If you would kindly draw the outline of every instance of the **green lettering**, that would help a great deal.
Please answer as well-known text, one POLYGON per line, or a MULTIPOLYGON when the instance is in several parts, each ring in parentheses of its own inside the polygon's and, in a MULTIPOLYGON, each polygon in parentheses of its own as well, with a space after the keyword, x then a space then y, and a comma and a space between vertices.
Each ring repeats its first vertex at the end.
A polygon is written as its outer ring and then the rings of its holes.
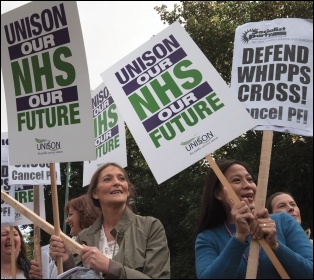
POLYGON ((67 106, 63 105, 62 106, 58 106, 56 107, 57 111, 58 122, 58 126, 67 125, 69 125, 69 121, 67 116, 68 110, 67 106), (64 120, 64 124, 63 122, 64 120))
POLYGON ((216 104, 221 101, 220 100, 217 96, 215 92, 212 93, 208 96, 206 98, 207 101, 210 105, 214 111, 216 111, 223 107, 224 107, 224 103, 216 104), (216 96, 216 100, 215 98, 216 96))
POLYGON ((184 89, 189 90, 194 88, 201 83, 202 79, 202 75, 201 72, 195 69, 185 70, 181 69, 184 67, 187 67, 191 65, 193 63, 192 62, 188 60, 185 60, 181 61, 174 67, 173 72, 176 77, 180 79, 190 78, 194 79, 191 81, 187 81, 185 82, 181 85, 184 89))
POLYGON ((15 91, 15 96, 19 96, 22 94, 21 85, 21 83, 23 88, 25 92, 26 93, 30 93, 33 91, 32 86, 32 82, 30 73, 30 69, 27 57, 26 59, 22 59, 22 70, 20 67, 19 61, 12 62, 11 65, 12 72, 13 76, 13 80, 15 91))
POLYGON ((34 201, 33 196, 33 190, 29 190, 31 191, 28 191, 28 202, 33 202, 34 201))
POLYGON ((212 114, 212 113, 211 109, 207 107, 207 105, 205 101, 200 101, 194 105, 193 106, 193 107, 201 119, 205 119, 208 116, 212 114))
POLYGON ((62 75, 56 76, 56 81, 59 86, 67 86, 71 84, 75 81, 76 75, 75 69, 71 63, 66 62, 61 59, 61 57, 65 57, 66 58, 72 56, 71 50, 67 47, 60 47, 54 52, 53 57, 54 64, 57 69, 63 71, 68 75, 65 79, 62 75))
POLYGON ((33 111, 29 111, 21 112, 17 114, 18 124, 18 131, 22 131, 23 125, 25 125, 28 130, 32 130, 36 128, 42 128, 45 126, 49 127, 53 127, 57 124, 59 126, 72 124, 76 124, 81 122, 79 116, 79 103, 72 103, 74 104, 62 105, 56 107, 52 107, 39 109, 33 111))
POLYGON ((115 126, 118 122, 118 115, 116 111, 115 111, 117 107, 116 108, 116 104, 112 104, 108 109, 108 119, 110 119, 112 120, 108 122, 109 128, 111 128, 115 126))
POLYGON ((49 110, 46 111, 46 123, 47 127, 49 127, 50 128, 55 126, 56 124, 56 110, 51 109, 49 113, 49 110))
POLYGON ((38 56, 35 56, 31 57, 31 59, 33 68, 35 87, 36 91, 42 91, 43 89, 42 80, 42 76, 44 76, 45 77, 47 89, 53 88, 54 87, 52 70, 50 61, 49 52, 44 52, 46 53, 42 53, 42 62, 43 66, 41 67, 40 68, 39 63, 38 56))
POLYGON ((22 131, 22 126, 24 122, 25 124, 25 114, 23 111, 22 113, 18 113, 17 115, 18 131, 22 131))
POLYGON ((106 154, 120 146, 119 141, 119 135, 117 135, 115 136, 97 147, 96 150, 96 156, 97 158, 101 157, 101 156, 106 154))
POLYGON ((75 103, 73 104, 69 104, 70 119, 70 123, 72 124, 76 124, 80 123, 79 112, 79 103, 75 103))
POLYGON ((33 129, 32 127, 31 130, 35 129, 36 123, 36 115, 37 114, 38 116, 38 121, 39 123, 38 128, 43 128, 43 119, 46 114, 47 114, 47 110, 45 113, 45 109, 41 109, 34 111, 36 112, 36 114, 35 114, 31 114, 32 116, 33 129))
POLYGON ((170 72, 166 72, 160 76, 164 80, 165 84, 164 85, 160 85, 159 81, 156 79, 154 80, 150 83, 156 94, 164 106, 170 103, 171 101, 167 94, 167 91, 170 91, 175 98, 181 97, 182 93, 182 92, 172 77, 169 73, 170 72))
POLYGON ((114 141, 115 149, 119 147, 120 145, 119 139, 119 135, 115 135, 117 136, 114 136, 114 141))
POLYGON ((141 121, 148 117, 147 116, 147 115, 143 107, 144 107, 152 113, 153 113, 159 110, 160 108, 147 86, 143 86, 140 90, 143 95, 143 98, 141 97, 135 92, 129 97, 129 100, 137 114, 141 121))
POLYGON ((170 120, 170 123, 175 124, 181 133, 185 131, 185 129, 180 120, 183 117, 180 115, 178 115, 174 117, 170 120))
POLYGON ((21 192, 18 192, 18 201, 21 203, 26 203, 28 202, 27 197, 27 192, 23 191, 19 191, 21 192))
POLYGON ((156 148, 159 148, 160 146, 160 144, 158 140, 162 138, 162 134, 161 136, 159 129, 157 129, 153 130, 150 134, 149 132, 149 135, 154 144, 156 148))
POLYGON ((109 145, 108 151, 110 151, 114 150, 115 146, 114 148, 114 139, 109 139, 108 143, 109 145))
POLYGON ((101 134, 108 130, 107 121, 107 111, 105 110, 97 116, 94 121, 96 120, 96 137, 101 134))

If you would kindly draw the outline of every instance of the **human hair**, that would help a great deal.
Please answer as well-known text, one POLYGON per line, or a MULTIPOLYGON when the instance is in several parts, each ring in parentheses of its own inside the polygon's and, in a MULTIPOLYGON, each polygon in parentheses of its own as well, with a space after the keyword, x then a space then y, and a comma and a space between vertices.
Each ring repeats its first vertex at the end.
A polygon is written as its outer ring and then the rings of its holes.
POLYGON ((267 198, 265 205, 265 209, 266 207, 267 209, 270 214, 273 213, 273 209, 272 202, 274 198, 280 195, 285 194, 286 194, 292 197, 293 201, 294 200, 293 196, 290 193, 286 192, 276 192, 272 194, 267 198))
POLYGON ((87 194, 91 200, 94 205, 99 208, 101 208, 99 200, 94 198, 93 195, 94 194, 98 184, 100 173, 106 168, 110 166, 113 166, 119 168, 123 173, 126 180, 128 184, 128 190, 130 194, 127 200, 126 204, 134 213, 136 209, 134 204, 135 202, 135 198, 136 194, 134 186, 131 182, 127 173, 119 164, 111 162, 104 164, 97 169, 94 173, 91 179, 88 189, 87 194))
POLYGON ((28 278, 29 280, 29 273, 31 264, 27 256, 26 245, 22 234, 18 226, 14 226, 14 227, 17 231, 20 237, 21 245, 21 249, 18 255, 17 260, 17 266, 22 269, 27 280, 28 278))
MULTIPOLYGON (((201 199, 201 207, 198 225, 196 231, 196 235, 206 229, 214 228, 223 223, 227 218, 222 202, 215 197, 221 189, 222 184, 212 168, 210 168, 207 173, 204 186, 203 193, 201 199)), ((225 159, 221 160, 217 160, 216 163, 219 168, 224 175, 228 168, 235 164, 238 164, 242 166, 251 174, 252 174, 249 166, 245 163, 235 159, 225 159)))
POLYGON ((65 210, 66 214, 69 214, 70 208, 78 212, 79 217, 78 222, 79 228, 83 229, 87 228, 93 224, 95 220, 99 217, 100 213, 100 211, 92 202, 87 194, 85 194, 75 198, 69 200, 65 206, 65 210))

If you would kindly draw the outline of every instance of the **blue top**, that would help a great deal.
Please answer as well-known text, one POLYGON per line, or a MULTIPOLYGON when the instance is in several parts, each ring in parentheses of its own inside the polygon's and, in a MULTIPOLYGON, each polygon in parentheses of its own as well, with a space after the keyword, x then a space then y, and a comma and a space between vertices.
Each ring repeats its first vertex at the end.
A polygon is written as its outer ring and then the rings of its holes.
MULTIPOLYGON (((222 224, 219 227, 205 230, 198 234, 195 244, 196 278, 201 279, 216 279, 220 278, 227 279, 245 279, 247 267, 246 259, 249 253, 249 243, 251 239, 250 236, 245 244, 234 237, 235 224, 222 224), (232 233, 231 237, 228 230, 232 233)), ((313 279, 313 247, 301 226, 292 216, 285 212, 269 215, 276 223, 277 238, 279 245, 276 251, 274 251, 277 258, 291 279, 313 279)), ((277 278, 281 278, 276 269, 263 249, 260 249, 259 262, 257 273, 257 279, 277 278)))

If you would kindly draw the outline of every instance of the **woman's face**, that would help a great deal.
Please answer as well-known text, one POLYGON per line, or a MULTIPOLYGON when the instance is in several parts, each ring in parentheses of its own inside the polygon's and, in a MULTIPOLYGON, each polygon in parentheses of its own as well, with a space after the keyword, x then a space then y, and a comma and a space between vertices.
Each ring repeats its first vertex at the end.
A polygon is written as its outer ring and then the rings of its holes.
MULTIPOLYGON (((10 227, 1 227, 1 257, 7 258, 8 256, 11 257, 12 246, 10 238, 10 227)), ((21 240, 20 236, 18 232, 15 228, 13 228, 14 236, 14 242, 16 258, 17 258, 21 249, 21 240)))
POLYGON ((228 168, 225 172, 224 174, 227 180, 241 201, 245 198, 247 198, 249 205, 250 208, 253 209, 255 208, 255 204, 256 186, 251 176, 246 169, 246 168, 241 165, 237 164, 234 164, 228 168))
POLYGON ((127 199, 130 194, 128 190, 128 183, 125 176, 123 171, 119 168, 115 166, 110 165, 102 170, 99 176, 98 180, 98 184, 94 192, 93 197, 96 199, 98 199, 102 207, 105 206, 120 206, 127 203, 127 199))
POLYGON ((70 227, 70 235, 73 236, 77 236, 78 234, 82 229, 79 225, 79 212, 71 207, 69 209, 68 215, 66 220, 66 224, 70 227))
POLYGON ((297 205, 293 198, 290 195, 286 194, 281 194, 274 197, 271 203, 272 213, 286 212, 293 216, 298 223, 301 224, 301 217, 300 210, 297 205))

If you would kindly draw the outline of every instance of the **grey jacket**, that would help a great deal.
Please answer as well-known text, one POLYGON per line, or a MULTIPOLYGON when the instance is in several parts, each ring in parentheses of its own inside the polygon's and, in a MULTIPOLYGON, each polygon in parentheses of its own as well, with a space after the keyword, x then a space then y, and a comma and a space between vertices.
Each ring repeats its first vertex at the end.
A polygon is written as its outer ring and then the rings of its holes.
MULTIPOLYGON (((114 258, 110 260, 109 269, 106 275, 102 275, 106 279, 170 279, 170 253, 168 247, 165 231, 161 222, 156 218, 148 216, 140 216, 135 214, 127 207, 116 227, 111 232, 119 246, 119 250, 117 254, 114 253, 114 258)), ((90 227, 81 231, 78 235, 77 242, 89 246, 94 246, 98 248, 103 217, 102 214, 90 227)), ((81 264, 81 257, 75 254, 64 263, 64 271, 81 264)))

